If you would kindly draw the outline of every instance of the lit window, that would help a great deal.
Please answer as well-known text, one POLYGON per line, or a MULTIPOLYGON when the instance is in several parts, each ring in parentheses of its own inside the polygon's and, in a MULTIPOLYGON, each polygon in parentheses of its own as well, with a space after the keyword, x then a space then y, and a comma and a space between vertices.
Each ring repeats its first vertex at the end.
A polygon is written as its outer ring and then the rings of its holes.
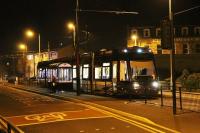
POLYGON ((150 29, 144 29, 143 33, 144 37, 150 37, 150 29))
POLYGON ((72 69, 70 68, 60 68, 59 71, 59 81, 63 82, 64 81, 72 81, 72 76, 71 78, 72 74, 72 69))
POLYGON ((95 67, 95 79, 101 79, 101 67, 95 67))
POLYGON ((76 78, 76 66, 74 64, 73 69, 73 78, 76 78))
POLYGON ((103 63, 103 66, 110 66, 110 63, 103 63))
POLYGON ((160 37, 161 35, 161 29, 160 28, 156 28, 156 37, 160 37))
POLYGON ((137 35, 137 31, 138 33, 137 29, 132 29, 131 31, 131 35, 134 35, 132 34, 137 35))
POLYGON ((95 79, 110 79, 110 63, 103 63, 102 66, 95 67, 95 79))
POLYGON ((117 78, 117 64, 114 64, 113 67, 113 78, 117 78))
POLYGON ((83 75, 83 79, 88 79, 89 77, 89 64, 85 64, 84 66, 83 64, 83 73, 82 71, 83 75))
POLYGON ((103 63, 102 72, 102 79, 109 79, 110 77, 110 63, 103 63))

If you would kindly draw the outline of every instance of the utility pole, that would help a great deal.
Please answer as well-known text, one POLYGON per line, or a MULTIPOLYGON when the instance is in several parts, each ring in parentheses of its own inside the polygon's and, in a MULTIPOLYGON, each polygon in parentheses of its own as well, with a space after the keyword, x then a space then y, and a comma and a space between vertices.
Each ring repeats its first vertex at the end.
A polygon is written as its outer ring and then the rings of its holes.
POLYGON ((174 46, 175 48, 174 43, 174 33, 173 18, 173 14, 174 4, 173 6, 174 2, 173 4, 174 1, 173 0, 169 0, 169 13, 170 29, 170 34, 171 34, 170 38, 171 36, 170 40, 171 44, 170 55, 170 76, 171 74, 170 86, 172 91, 173 101, 173 114, 176 114, 176 90, 175 75, 175 61, 174 57, 175 53, 174 46))
POLYGON ((78 31, 79 27, 78 27, 79 25, 78 20, 79 22, 78 17, 79 6, 79 2, 80 1, 76 0, 76 23, 75 25, 76 29, 75 27, 76 32, 75 30, 76 34, 76 40, 75 38, 76 42, 75 45, 76 43, 75 51, 76 65, 76 83, 77 81, 76 85, 77 83, 77 89, 76 87, 77 91, 76 89, 77 95, 78 97, 80 94, 80 60, 79 45, 79 29, 78 31))

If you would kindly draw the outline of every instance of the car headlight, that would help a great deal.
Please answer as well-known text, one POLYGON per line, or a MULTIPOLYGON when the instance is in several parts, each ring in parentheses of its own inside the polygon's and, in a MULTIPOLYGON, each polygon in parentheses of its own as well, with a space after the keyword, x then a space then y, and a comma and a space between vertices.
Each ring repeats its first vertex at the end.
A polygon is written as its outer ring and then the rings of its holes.
POLYGON ((133 84, 134 89, 138 89, 140 87, 139 83, 135 82, 133 84))
POLYGON ((159 82, 157 81, 153 81, 152 84, 153 87, 158 88, 159 86, 159 82))

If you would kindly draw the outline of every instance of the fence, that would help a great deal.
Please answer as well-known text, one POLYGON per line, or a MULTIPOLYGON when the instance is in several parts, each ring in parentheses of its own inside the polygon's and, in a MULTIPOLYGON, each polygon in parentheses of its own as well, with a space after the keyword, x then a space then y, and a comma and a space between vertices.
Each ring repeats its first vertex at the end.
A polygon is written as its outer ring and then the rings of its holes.
MULTIPOLYGON (((178 109, 190 110, 193 111, 200 112, 200 93, 192 92, 188 92, 183 88, 177 85, 176 90, 176 104, 178 109)), ((144 100, 145 103, 149 104, 153 104, 163 106, 173 106, 173 103, 172 92, 169 85, 165 86, 162 86, 162 84, 159 90, 159 96, 157 98, 153 99, 147 99, 147 101, 144 100)))
POLYGON ((1 116, 0 117, 0 133, 25 133, 11 123, 9 122, 1 116))

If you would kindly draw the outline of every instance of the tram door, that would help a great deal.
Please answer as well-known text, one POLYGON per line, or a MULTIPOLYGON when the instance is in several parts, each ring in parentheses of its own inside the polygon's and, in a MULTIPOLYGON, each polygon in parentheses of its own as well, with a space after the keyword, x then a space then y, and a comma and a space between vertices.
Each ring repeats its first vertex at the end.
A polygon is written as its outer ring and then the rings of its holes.
POLYGON ((113 71, 112 76, 113 89, 117 84, 117 73, 118 75, 117 68, 117 61, 113 61, 112 65, 113 63, 112 68, 113 66, 113 70, 112 73, 113 71))

